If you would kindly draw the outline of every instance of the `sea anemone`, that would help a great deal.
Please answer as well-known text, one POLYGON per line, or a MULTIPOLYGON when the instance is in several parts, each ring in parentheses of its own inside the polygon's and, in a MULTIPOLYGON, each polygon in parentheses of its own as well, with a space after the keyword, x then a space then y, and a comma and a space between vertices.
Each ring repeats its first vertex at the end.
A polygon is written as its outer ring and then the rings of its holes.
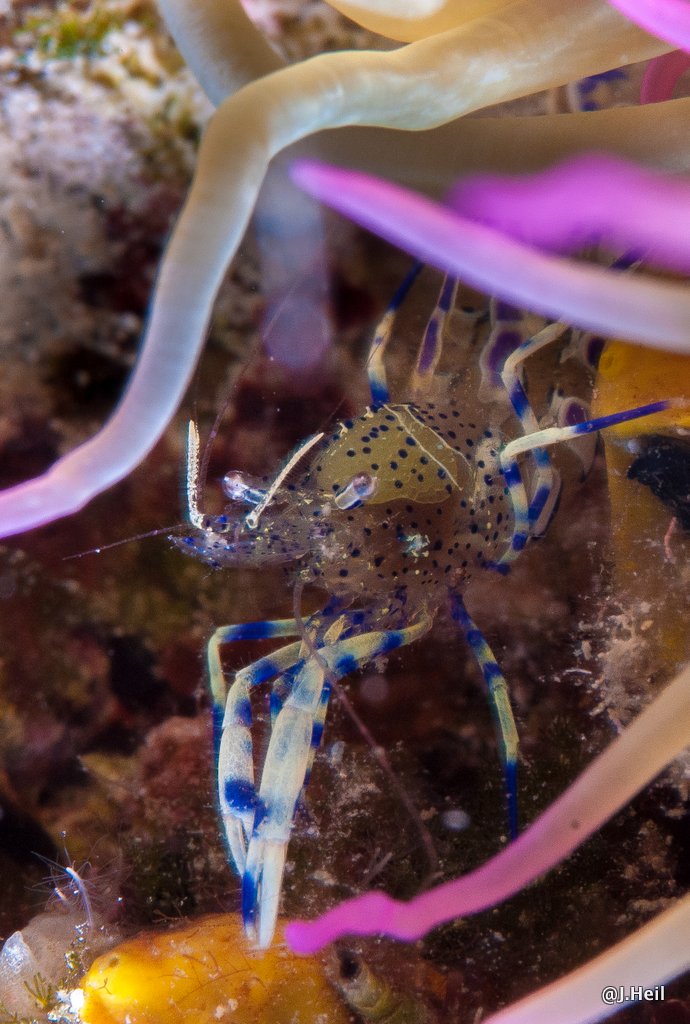
MULTIPOLYGON (((63 457, 43 475, 0 494, 0 532, 9 536, 75 511, 132 470, 144 458, 164 431, 186 390, 202 346, 216 292, 246 228, 270 160, 293 143, 326 129, 367 126, 404 131, 342 134, 325 147, 342 145, 350 158, 370 166, 396 165, 410 179, 424 166, 436 189, 460 170, 456 154, 471 143, 457 119, 469 112, 664 53, 670 47, 632 25, 602 0, 587 0, 573 8, 557 0, 521 0, 515 3, 479 0, 462 9, 450 2, 421 9, 414 3, 392 17, 378 4, 354 4, 346 10, 362 22, 410 42, 396 50, 326 53, 289 67, 281 67, 236 0, 221 6, 209 3, 190 5, 168 0, 163 10, 187 57, 217 107, 201 145, 195 179, 161 265, 144 340, 129 386, 111 418, 96 436, 63 457), (404 145, 404 133, 424 131, 453 122, 449 130, 432 133, 428 142, 404 145)), ((608 139, 609 148, 627 148, 630 129, 610 131, 611 121, 584 120, 566 124, 558 119, 546 128, 555 132, 547 148, 560 146, 568 127, 580 134, 575 146, 593 146, 593 139, 608 139)), ((478 128, 483 144, 510 150, 499 121, 478 128)), ((679 157, 680 141, 651 149, 646 141, 648 158, 663 165, 679 157)), ((520 151, 530 152, 534 125, 519 123, 520 151)), ((643 134, 639 120, 633 134, 643 134)))

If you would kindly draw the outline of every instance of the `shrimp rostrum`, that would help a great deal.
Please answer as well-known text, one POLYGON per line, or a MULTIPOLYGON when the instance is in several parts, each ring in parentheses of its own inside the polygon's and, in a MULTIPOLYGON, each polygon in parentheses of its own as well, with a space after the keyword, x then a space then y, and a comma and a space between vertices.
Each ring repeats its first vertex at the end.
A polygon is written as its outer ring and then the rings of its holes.
POLYGON ((445 323, 453 313, 457 285, 446 280, 421 342, 409 390, 413 400, 403 403, 391 400, 383 359, 398 308, 416 275, 413 271, 401 287, 376 333, 367 364, 372 403, 358 416, 343 421, 301 443, 272 482, 264 484, 235 471, 225 476, 224 489, 231 502, 220 516, 201 513, 198 496, 198 434, 191 425, 188 461, 188 506, 193 531, 175 543, 215 567, 284 565, 295 585, 314 584, 328 595, 324 608, 311 616, 226 626, 215 630, 207 649, 216 741, 218 798, 230 855, 242 880, 242 908, 247 933, 263 947, 271 942, 277 917, 286 852, 295 811, 322 734, 330 691, 335 682, 388 652, 411 643, 429 631, 437 611, 446 604, 480 665, 496 724, 504 773, 511 835, 517 832, 517 735, 505 679, 484 637, 465 609, 461 595, 468 581, 482 570, 505 574, 530 538, 541 535, 551 519, 560 483, 547 446, 665 407, 665 402, 598 420, 586 419, 565 425, 539 423, 528 402, 522 379, 522 365, 534 352, 566 333, 565 324, 548 324, 533 334, 518 311, 495 303, 476 381, 453 388, 438 371, 445 323), (271 734, 259 785, 253 769, 251 688, 271 682, 271 734), (281 637, 291 642, 236 672, 228 685, 221 661, 221 648, 232 641, 281 637))

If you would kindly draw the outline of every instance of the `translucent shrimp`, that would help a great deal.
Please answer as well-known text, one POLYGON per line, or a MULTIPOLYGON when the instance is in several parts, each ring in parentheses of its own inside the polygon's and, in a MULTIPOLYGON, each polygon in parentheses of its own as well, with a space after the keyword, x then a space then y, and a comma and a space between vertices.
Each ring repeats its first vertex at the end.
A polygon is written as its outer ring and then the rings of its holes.
POLYGON ((529 541, 549 527, 560 480, 545 448, 666 407, 666 402, 568 426, 540 428, 522 384, 522 362, 566 332, 564 324, 548 325, 532 336, 517 311, 496 303, 483 385, 478 387, 477 371, 468 372, 463 385, 452 389, 437 374, 446 321, 454 302, 454 284, 445 282, 424 336, 412 375, 412 401, 402 403, 391 399, 384 360, 396 312, 415 276, 414 271, 401 287, 374 338, 367 364, 372 403, 360 414, 302 442, 268 486, 234 472, 225 478, 231 504, 218 516, 205 516, 199 509, 196 429, 189 434, 188 503, 193 532, 175 543, 216 567, 283 564, 297 587, 313 583, 329 596, 324 608, 309 617, 257 622, 218 628, 209 642, 208 659, 216 735, 218 799, 229 851, 242 881, 243 915, 248 932, 263 947, 270 943, 278 914, 282 877, 294 812, 322 734, 329 694, 335 681, 428 632, 439 609, 447 604, 480 666, 496 725, 504 774, 511 835, 518 830, 517 775, 518 741, 506 681, 489 646, 464 606, 462 594, 470 578, 488 569, 504 575, 529 541), (259 785, 253 775, 251 688, 272 680, 272 732, 259 785), (221 662, 222 646, 239 639, 290 637, 292 642, 237 672, 228 688, 221 662))

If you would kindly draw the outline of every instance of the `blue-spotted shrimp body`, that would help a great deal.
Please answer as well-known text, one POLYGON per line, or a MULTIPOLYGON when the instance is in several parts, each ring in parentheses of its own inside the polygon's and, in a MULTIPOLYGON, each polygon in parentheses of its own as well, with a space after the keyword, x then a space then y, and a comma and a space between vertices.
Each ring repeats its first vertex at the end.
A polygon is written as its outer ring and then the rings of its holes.
POLYGON ((401 589, 407 591, 412 604, 438 601, 435 591, 464 584, 476 569, 498 562, 510 544, 513 533, 512 506, 498 460, 499 438, 496 431, 465 422, 452 400, 444 404, 384 405, 367 409, 361 416, 340 424, 315 450, 308 472, 297 486, 298 502, 311 520, 311 557, 306 559, 305 574, 332 594, 357 597, 374 594, 386 597, 401 589), (338 499, 358 479, 372 491, 357 507, 339 508, 338 499))
POLYGON ((470 367, 460 383, 437 374, 446 317, 455 302, 454 284, 445 282, 421 344, 410 387, 414 402, 391 402, 383 359, 396 309, 409 283, 399 293, 374 338, 367 367, 373 402, 364 412, 302 442, 270 484, 238 473, 229 473, 224 484, 230 503, 221 516, 200 513, 198 490, 198 437, 193 426, 190 432, 188 475, 189 518, 195 529, 177 545, 217 567, 283 565, 293 588, 312 583, 327 595, 322 609, 309 616, 228 626, 217 629, 209 642, 208 659, 216 735, 219 807, 231 857, 242 880, 242 905, 246 929, 263 947, 270 943, 278 913, 283 870, 294 812, 322 734, 330 689, 336 680, 427 633, 439 608, 447 604, 479 664, 496 722, 505 780, 511 834, 517 834, 517 735, 505 679, 486 641, 464 607, 462 593, 469 579, 480 570, 506 571, 531 537, 542 535, 552 518, 560 482, 548 454, 549 446, 667 407, 663 402, 592 421, 583 412, 572 422, 561 423, 556 410, 566 407, 571 421, 574 403, 556 403, 545 426, 531 409, 523 380, 523 362, 565 334, 566 326, 552 323, 531 334, 513 309, 499 313, 474 368, 470 367), (288 637, 293 641, 237 672, 228 686, 221 660, 222 646, 237 639, 288 637), (272 730, 258 789, 253 765, 251 689, 270 681, 272 730))

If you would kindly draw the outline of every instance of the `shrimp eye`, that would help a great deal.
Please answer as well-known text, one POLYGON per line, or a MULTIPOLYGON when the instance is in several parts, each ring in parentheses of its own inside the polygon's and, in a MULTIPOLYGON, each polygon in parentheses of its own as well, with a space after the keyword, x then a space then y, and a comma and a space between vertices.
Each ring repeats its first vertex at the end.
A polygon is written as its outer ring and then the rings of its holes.
POLYGON ((366 473, 361 473, 354 476, 345 487, 338 491, 334 497, 334 501, 338 508, 345 510, 356 506, 372 497, 378 491, 379 478, 366 473))

